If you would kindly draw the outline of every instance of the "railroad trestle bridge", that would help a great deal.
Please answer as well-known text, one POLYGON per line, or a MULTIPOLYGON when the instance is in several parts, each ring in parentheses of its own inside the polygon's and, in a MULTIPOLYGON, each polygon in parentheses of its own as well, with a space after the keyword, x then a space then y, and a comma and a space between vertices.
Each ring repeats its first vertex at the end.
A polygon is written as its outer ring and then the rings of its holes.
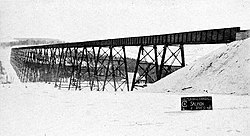
POLYGON ((80 90, 88 86, 91 90, 96 90, 101 91, 113 89, 116 91, 123 90, 132 91, 135 87, 143 84, 152 83, 157 81, 171 73, 185 66, 184 45, 193 44, 207 44, 228 43, 236 40, 236 33, 241 32, 240 27, 231 27, 233 28, 228 28, 205 30, 168 34, 134 37, 111 39, 81 42, 41 45, 12 48, 11 53, 11 63, 18 76, 22 82, 40 82, 55 83, 55 87, 80 90), (139 47, 135 64, 132 71, 128 69, 128 58, 131 56, 126 56, 127 48, 135 47, 139 47), (129 72, 133 72, 133 78, 131 78, 129 72))

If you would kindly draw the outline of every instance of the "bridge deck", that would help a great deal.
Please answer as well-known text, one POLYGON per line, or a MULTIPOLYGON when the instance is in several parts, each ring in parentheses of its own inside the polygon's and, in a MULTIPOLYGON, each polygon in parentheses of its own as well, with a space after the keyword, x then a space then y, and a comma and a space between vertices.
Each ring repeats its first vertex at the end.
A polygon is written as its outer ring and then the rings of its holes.
POLYGON ((118 46, 131 46, 150 45, 154 45, 175 44, 209 44, 224 43, 228 43, 236 40, 236 33, 240 31, 240 27, 233 27, 231 28, 214 29, 206 30, 195 31, 176 33, 169 34, 155 35, 147 36, 133 37, 121 38, 102 40, 89 41, 81 42, 67 43, 48 45, 33 46, 25 47, 20 47, 21 49, 36 48, 52 48, 73 47, 97 47, 118 46))

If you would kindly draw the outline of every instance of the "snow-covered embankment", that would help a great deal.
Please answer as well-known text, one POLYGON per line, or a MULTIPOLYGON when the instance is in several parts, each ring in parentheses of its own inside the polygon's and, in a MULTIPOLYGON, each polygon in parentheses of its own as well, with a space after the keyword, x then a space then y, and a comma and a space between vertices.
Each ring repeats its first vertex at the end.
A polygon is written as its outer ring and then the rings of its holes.
POLYGON ((237 41, 231 43, 226 46, 224 46, 213 52, 199 59, 190 65, 173 73, 152 85, 148 88, 142 91, 159 92, 186 93, 197 93, 230 94, 237 94, 246 95, 250 93, 250 38, 245 40, 237 41))

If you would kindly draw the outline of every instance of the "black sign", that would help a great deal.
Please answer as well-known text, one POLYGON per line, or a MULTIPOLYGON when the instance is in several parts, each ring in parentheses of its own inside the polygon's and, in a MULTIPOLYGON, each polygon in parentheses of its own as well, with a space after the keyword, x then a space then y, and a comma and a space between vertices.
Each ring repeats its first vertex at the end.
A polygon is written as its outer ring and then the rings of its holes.
POLYGON ((210 96, 204 96, 202 97, 182 97, 181 100, 181 110, 212 110, 212 97, 210 96))

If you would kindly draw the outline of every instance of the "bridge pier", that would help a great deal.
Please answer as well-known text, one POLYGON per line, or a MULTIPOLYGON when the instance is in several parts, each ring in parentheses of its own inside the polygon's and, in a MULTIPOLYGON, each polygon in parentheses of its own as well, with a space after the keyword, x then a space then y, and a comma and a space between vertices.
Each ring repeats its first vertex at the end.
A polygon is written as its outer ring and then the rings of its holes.
POLYGON ((136 86, 146 86, 148 82, 149 83, 153 83, 159 80, 169 74, 179 69, 180 68, 185 66, 184 53, 184 51, 183 44, 179 45, 173 44, 166 44, 164 45, 151 45, 145 46, 141 45, 139 49, 139 52, 137 58, 136 66, 132 83, 131 92, 135 87, 136 86), (136 77, 137 73, 139 73, 140 77, 136 77), (181 51, 181 56, 180 54, 181 51))

